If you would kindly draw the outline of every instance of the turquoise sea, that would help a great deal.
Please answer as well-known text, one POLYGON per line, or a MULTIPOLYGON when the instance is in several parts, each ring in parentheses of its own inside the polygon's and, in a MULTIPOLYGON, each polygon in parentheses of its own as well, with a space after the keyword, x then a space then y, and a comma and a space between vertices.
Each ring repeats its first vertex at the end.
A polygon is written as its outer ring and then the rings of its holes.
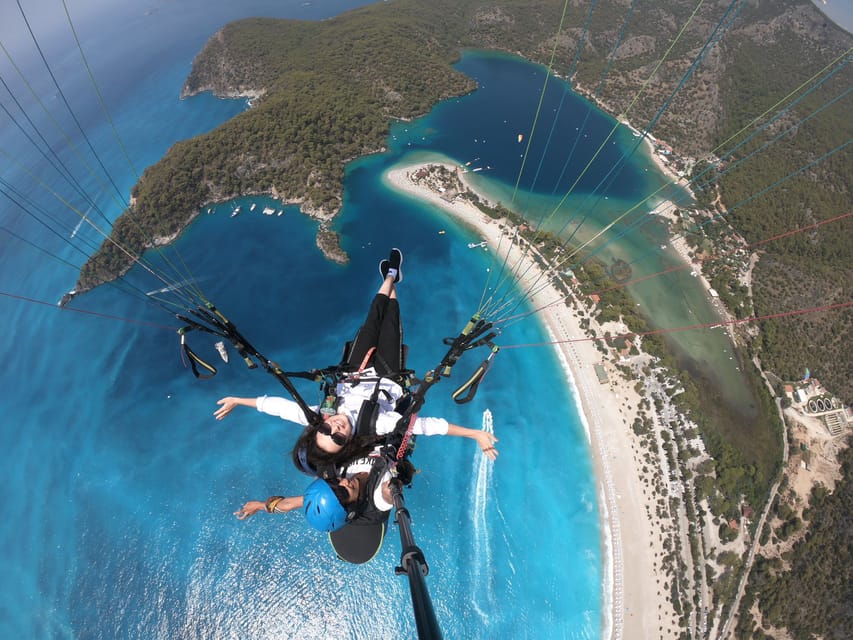
MULTIPOLYGON (((284 393, 272 376, 245 368, 236 357, 211 381, 197 381, 181 363, 175 319, 126 289, 107 285, 76 299, 72 306, 94 314, 59 311, 53 304, 75 283, 77 267, 101 240, 72 213, 49 193, 56 190, 80 209, 86 207, 3 114, 0 127, 2 185, 30 196, 51 217, 42 225, 6 196, 0 196, 0 317, 8 332, 2 348, 2 498, 7 510, 0 532, 0 638, 367 638, 415 636, 406 580, 393 574, 401 553, 396 526, 376 560, 359 568, 337 561, 323 536, 307 527, 298 514, 238 521, 231 514, 247 499, 300 492, 308 482, 286 457, 297 432, 293 426, 245 409, 220 423, 211 417, 219 396, 284 393)), ((477 237, 433 209, 383 187, 382 173, 427 151, 483 167, 483 189, 497 195, 511 191, 521 164, 517 135, 533 121, 544 69, 508 56, 468 52, 457 67, 478 80, 481 88, 469 96, 447 101, 416 122, 394 124, 387 153, 357 160, 348 167, 342 214, 334 224, 352 261, 344 267, 326 261, 315 246, 316 224, 290 206, 281 217, 248 213, 250 203, 277 205, 260 197, 221 205, 201 215, 174 245, 196 282, 264 354, 291 370, 331 364, 357 326, 379 281, 375 265, 393 245, 405 250, 405 280, 399 288, 411 366, 421 373, 437 363, 444 351, 441 339, 458 332, 480 300, 490 255, 466 247, 477 237), (244 206, 241 216, 229 217, 236 203, 244 206)), ((423 413, 478 428, 484 409, 492 410, 501 456, 492 467, 471 442, 421 437, 413 460, 422 472, 406 494, 415 536, 430 565, 427 581, 445 638, 598 638, 602 631, 602 553, 595 481, 584 431, 558 361, 549 349, 514 349, 501 352, 474 402, 460 407, 449 399, 452 381, 433 388, 423 413)), ((158 159, 173 142, 210 130, 247 107, 244 100, 177 99, 192 58, 211 34, 228 20, 253 15, 322 19, 366 2, 147 2, 125 1, 68 6, 109 110, 138 172, 158 159)), ((100 111, 58 1, 25 3, 30 21, 82 126, 124 195, 136 181, 100 111)), ((542 112, 554 113, 562 100, 561 120, 546 154, 546 136, 535 139, 530 157, 545 160, 522 184, 545 199, 573 179, 571 165, 561 179, 567 141, 589 104, 552 82, 542 112)), ((9 18, 0 35, 48 108, 59 110, 57 95, 20 23, 9 18)), ((27 97, 33 118, 111 221, 122 211, 27 97)), ((607 191, 614 201, 631 201, 655 189, 661 180, 638 155, 607 191)), ((535 320, 514 325, 501 339, 508 344, 541 342, 546 336, 535 320)), ((585 132, 592 140, 609 130, 612 122, 594 109, 585 132)), ((145 292, 162 286, 136 267, 124 280, 145 292)), ((633 143, 629 132, 605 150, 613 162, 633 143)), ((214 359, 213 339, 191 335, 194 349, 214 359)), ((0 71, 20 97, 26 95, 4 59, 0 71)), ((578 188, 591 190, 603 176, 590 174, 578 188)), ((584 163, 589 147, 580 143, 574 163, 584 163)), ((15 113, 7 93, 0 101, 15 113)))

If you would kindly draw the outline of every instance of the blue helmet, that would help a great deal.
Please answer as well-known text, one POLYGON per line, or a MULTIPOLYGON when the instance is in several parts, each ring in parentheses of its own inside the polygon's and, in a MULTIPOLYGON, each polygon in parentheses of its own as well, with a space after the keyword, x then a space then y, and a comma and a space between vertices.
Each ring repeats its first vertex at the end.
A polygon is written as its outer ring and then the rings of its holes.
POLYGON ((339 529, 347 524, 347 512, 341 504, 331 487, 325 480, 317 479, 308 486, 303 499, 303 511, 307 520, 312 527, 320 531, 331 532, 339 529))

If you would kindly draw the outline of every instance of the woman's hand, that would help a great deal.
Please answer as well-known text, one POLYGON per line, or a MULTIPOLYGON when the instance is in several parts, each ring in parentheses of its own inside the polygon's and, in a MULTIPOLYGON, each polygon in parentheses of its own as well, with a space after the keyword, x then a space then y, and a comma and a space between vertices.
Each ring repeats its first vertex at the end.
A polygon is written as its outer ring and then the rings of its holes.
POLYGON ((217 420, 222 420, 237 406, 247 404, 247 399, 232 397, 226 397, 217 401, 217 404, 221 406, 215 411, 214 415, 217 420))
POLYGON ((485 431, 463 427, 448 422, 447 435, 464 437, 474 439, 485 455, 492 460, 496 460, 498 453, 493 444, 499 440, 494 435, 485 431))
POLYGON ((247 501, 239 510, 234 512, 234 515, 240 520, 244 520, 252 516, 258 512, 267 510, 265 502, 259 501, 247 501))
POLYGON ((494 461, 500 455, 494 445, 499 440, 492 434, 482 430, 480 431, 476 431, 476 435, 474 437, 485 456, 494 461))

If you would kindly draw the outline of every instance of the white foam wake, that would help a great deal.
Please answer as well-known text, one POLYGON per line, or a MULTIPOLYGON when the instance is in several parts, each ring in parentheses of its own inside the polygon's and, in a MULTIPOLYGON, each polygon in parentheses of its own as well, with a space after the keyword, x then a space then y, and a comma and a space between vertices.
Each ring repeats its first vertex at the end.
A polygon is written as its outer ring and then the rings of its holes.
POLYGON ((83 214, 78 222, 74 228, 70 236, 70 239, 74 239, 78 232, 81 226, 84 222, 88 222, 87 216, 91 212, 92 208, 91 205, 88 210, 83 214))
POLYGON ((177 283, 163 287, 163 288, 153 290, 146 292, 146 296, 155 296, 159 294, 177 291, 185 287, 195 284, 195 280, 191 279, 187 279, 177 283))
MULTIPOLYGON (((492 575, 492 559, 489 529, 486 516, 487 492, 492 483, 493 462, 479 451, 476 451, 473 465, 472 482, 472 503, 471 515, 473 539, 473 596, 472 601, 475 609, 485 624, 489 621, 489 611, 494 609, 494 593, 492 575)), ((487 408, 483 414, 482 429, 489 433, 494 433, 492 412, 487 408)))

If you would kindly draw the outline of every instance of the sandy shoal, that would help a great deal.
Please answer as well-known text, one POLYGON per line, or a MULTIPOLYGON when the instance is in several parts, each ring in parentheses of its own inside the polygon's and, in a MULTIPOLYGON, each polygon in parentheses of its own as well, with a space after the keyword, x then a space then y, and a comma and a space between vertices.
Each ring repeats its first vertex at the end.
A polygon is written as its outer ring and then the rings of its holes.
POLYGON ((658 559, 664 552, 654 523, 654 496, 650 488, 645 488, 640 468, 642 462, 633 443, 631 426, 641 399, 632 385, 622 380, 612 363, 606 360, 581 329, 577 313, 562 301, 563 294, 550 284, 543 288, 540 267, 515 244, 506 238, 500 243, 503 220, 494 220, 464 199, 448 200, 428 187, 414 183, 409 177, 426 165, 441 164, 458 175, 471 191, 475 191, 465 180, 466 175, 450 164, 431 162, 395 167, 384 175, 390 186, 432 203, 477 231, 501 260, 510 251, 509 264, 522 263, 519 287, 524 291, 535 279, 537 292, 532 297, 531 304, 544 324, 552 340, 561 342, 554 346, 567 377, 567 383, 580 406, 593 459, 601 516, 603 571, 603 638, 632 638, 669 637, 669 629, 661 629, 660 612, 667 608, 665 590, 661 591, 658 559), (609 382, 600 383, 594 369, 595 364, 604 365, 609 382))

